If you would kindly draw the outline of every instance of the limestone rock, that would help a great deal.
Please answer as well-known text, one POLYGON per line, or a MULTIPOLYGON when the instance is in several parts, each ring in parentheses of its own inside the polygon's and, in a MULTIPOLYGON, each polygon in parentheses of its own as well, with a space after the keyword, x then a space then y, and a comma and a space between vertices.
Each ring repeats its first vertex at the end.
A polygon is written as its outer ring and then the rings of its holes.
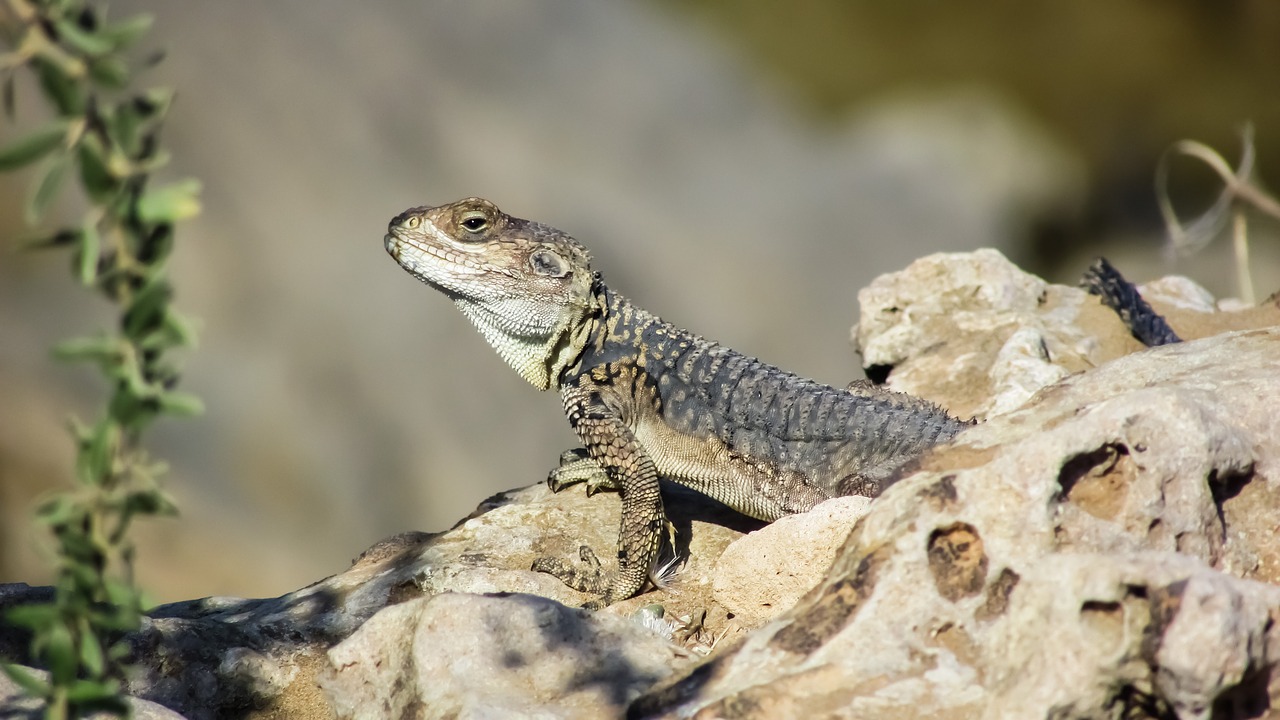
MULTIPOLYGON (((444 593, 533 593, 573 606, 590 599, 551 577, 528 570, 535 557, 545 554, 576 558, 580 543, 588 543, 603 558, 612 557, 619 520, 619 500, 606 494, 588 498, 579 488, 553 494, 540 484, 494 496, 450 530, 439 534, 405 533, 380 542, 363 554, 345 571, 275 599, 208 598, 165 605, 155 609, 129 641, 140 670, 127 687, 130 693, 177 710, 193 720, 235 717, 330 718, 334 714, 316 679, 329 665, 328 651, 386 608, 444 593)), ((668 589, 655 597, 665 606, 666 619, 649 624, 674 637, 681 628, 680 617, 708 616, 703 632, 680 640, 697 649, 707 644, 704 638, 723 631, 726 614, 711 597, 711 577, 715 559, 731 540, 760 525, 686 489, 666 486, 669 514, 676 529, 677 545, 687 560, 668 589)), ((614 703, 637 691, 642 677, 652 680, 654 663, 637 660, 642 643, 618 640, 618 655, 645 672, 634 676, 632 685, 620 681, 614 703)), ((0 585, 0 612, 8 606, 49 600, 49 588, 0 585)), ((25 642, 12 633, 0 632, 0 657, 25 661, 25 642)), ((614 605, 600 615, 627 615, 656 599, 652 594, 614 605)), ((487 606, 485 597, 458 594, 452 602, 487 606)), ((607 621, 580 622, 579 638, 607 621)), ((400 637, 380 637, 392 653, 400 637)), ((669 650, 658 656, 673 670, 669 650)), ((535 668, 540 659, 529 654, 523 660, 535 668)), ((365 634, 365 649, 380 635, 365 634)))
POLYGON ((1255 717, 1280 706, 1280 540, 1275 533, 1280 499, 1280 328, 1235 333, 1136 353, 1054 384, 1025 407, 977 426, 921 462, 916 472, 890 487, 856 526, 824 582, 795 607, 721 654, 636 701, 632 717, 849 718, 965 717, 1002 718, 1255 717))
POLYGON ((358 632, 328 652, 331 667, 320 680, 340 719, 372 720, 389 717, 446 718, 536 717, 541 718, 595 718, 619 716, 629 701, 669 673, 688 653, 638 622, 611 614, 572 609, 548 599, 529 595, 480 596, 446 593, 403 603, 375 615, 358 632))
POLYGON ((872 502, 868 497, 832 498, 806 513, 786 517, 736 540, 727 547, 716 563, 714 582, 715 599, 725 607, 742 626, 752 628, 791 608, 807 592, 818 584, 829 569, 837 552, 855 523, 866 514, 872 502))
MULTIPOLYGON (((940 253, 921 258, 902 271, 883 275, 859 292, 860 315, 853 337, 871 377, 886 376, 889 387, 943 402, 955 415, 985 418, 1018 408, 1038 390, 1072 373, 1090 369, 1142 348, 1113 313, 1081 289, 1048 283, 1017 268, 996 250, 984 249, 969 253, 940 253)), ((1168 277, 1140 286, 1140 292, 1186 341, 1232 330, 1280 325, 1280 308, 1275 301, 1237 312, 1220 312, 1208 292, 1186 278, 1168 277)))

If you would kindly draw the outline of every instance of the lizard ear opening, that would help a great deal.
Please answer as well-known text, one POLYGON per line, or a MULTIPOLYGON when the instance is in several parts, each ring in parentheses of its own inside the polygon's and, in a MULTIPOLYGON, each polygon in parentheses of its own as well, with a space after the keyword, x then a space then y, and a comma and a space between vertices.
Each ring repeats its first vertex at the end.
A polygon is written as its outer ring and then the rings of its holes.
POLYGON ((569 264, 557 254, 549 250, 541 249, 535 251, 530 255, 529 262, 534 273, 543 276, 555 278, 565 277, 569 271, 569 264))

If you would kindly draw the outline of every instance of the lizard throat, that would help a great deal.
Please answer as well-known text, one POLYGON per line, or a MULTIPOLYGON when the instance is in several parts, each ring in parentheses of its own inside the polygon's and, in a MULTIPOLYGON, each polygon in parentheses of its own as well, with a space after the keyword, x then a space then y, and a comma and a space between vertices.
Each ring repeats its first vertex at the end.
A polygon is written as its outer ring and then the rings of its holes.
POLYGON ((581 313, 568 313, 553 324, 538 322, 535 309, 531 307, 524 312, 514 312, 512 307, 490 307, 485 303, 455 296, 453 300, 462 313, 475 325, 485 339, 520 376, 540 390, 546 390, 558 385, 558 379, 564 369, 577 361, 585 342, 581 313))

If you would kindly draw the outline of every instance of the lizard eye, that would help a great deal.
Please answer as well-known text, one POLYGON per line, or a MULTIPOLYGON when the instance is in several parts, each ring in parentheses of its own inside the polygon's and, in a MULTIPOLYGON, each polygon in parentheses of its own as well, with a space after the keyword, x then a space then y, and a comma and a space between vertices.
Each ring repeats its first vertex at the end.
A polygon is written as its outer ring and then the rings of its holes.
POLYGON ((461 226, 470 233, 478 233, 482 232, 489 227, 489 218, 479 211, 466 214, 460 222, 461 226))
POLYGON ((414 229, 418 227, 421 222, 421 218, 417 216, 410 216, 404 223, 406 227, 410 229, 414 229))
POLYGON ((535 274, 556 278, 565 277, 569 271, 568 264, 558 255, 548 250, 538 250, 530 255, 530 265, 535 274))

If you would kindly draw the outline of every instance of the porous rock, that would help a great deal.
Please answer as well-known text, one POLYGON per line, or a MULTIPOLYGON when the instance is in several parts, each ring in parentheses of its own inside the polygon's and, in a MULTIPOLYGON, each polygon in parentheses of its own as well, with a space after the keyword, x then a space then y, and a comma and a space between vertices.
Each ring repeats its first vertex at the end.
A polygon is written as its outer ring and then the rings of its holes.
POLYGON ((789 609, 826 574, 841 545, 856 522, 867 513, 872 501, 867 497, 854 496, 829 499, 806 513, 784 517, 765 527, 737 539, 727 547, 716 562, 714 581, 714 596, 740 626, 753 628, 789 609))
MULTIPOLYGON (((886 378, 891 388, 940 401, 958 416, 986 418, 1018 408, 1040 389, 1070 374, 1092 368, 1143 348, 1113 312, 1080 288, 1049 283, 1018 268, 993 248, 966 253, 938 253, 919 259, 901 271, 882 275, 859 292, 860 315, 852 335, 871 377, 886 378)), ((1204 338, 1227 331, 1280 325, 1280 307, 1275 298, 1258 306, 1225 312, 1209 293, 1189 279, 1175 276, 1159 279, 1138 287, 1142 295, 1184 340, 1204 338)))
POLYGON ((1280 463, 1280 328, 1238 332, 1133 354, 1051 385, 1020 410, 992 418, 931 455, 877 500, 851 534, 826 579, 795 607, 714 658, 669 680, 633 705, 632 717, 845 718, 971 717, 1000 718, 1260 717, 1280 706, 1280 590, 1277 573, 1280 463), (1235 517, 1260 514, 1270 520, 1240 524, 1235 517), (1247 510, 1232 505, 1246 494, 1254 500, 1247 510))

